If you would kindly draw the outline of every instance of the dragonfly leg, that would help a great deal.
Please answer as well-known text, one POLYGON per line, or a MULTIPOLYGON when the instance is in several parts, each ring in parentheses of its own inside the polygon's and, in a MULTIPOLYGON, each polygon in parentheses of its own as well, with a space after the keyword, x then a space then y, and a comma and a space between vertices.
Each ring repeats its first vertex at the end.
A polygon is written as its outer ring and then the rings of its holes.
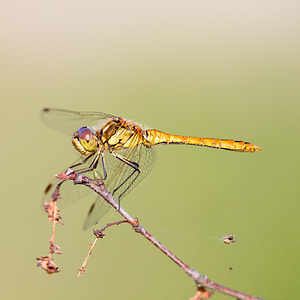
MULTIPOLYGON (((99 181, 101 181, 106 180, 107 176, 106 166, 105 165, 105 161, 104 152, 102 152, 101 155, 102 167, 104 176, 103 177, 103 178, 97 176, 96 180, 99 181)), ((95 166, 94 171, 96 168, 95 166)), ((96 171, 95 171, 95 172, 99 173, 96 171)), ((95 178, 95 175, 94 176, 95 178)))
POLYGON ((91 154, 84 159, 80 162, 69 167, 71 168, 71 169, 75 167, 79 166, 87 162, 88 160, 89 159, 95 154, 93 153, 91 154))
POLYGON ((118 159, 125 163, 133 169, 132 173, 112 192, 112 195, 119 189, 131 178, 136 174, 134 178, 128 187, 118 196, 118 200, 119 208, 120 210, 120 200, 122 196, 123 196, 133 183, 138 177, 139 176, 141 171, 139 167, 139 164, 133 161, 131 161, 122 156, 117 154, 113 152, 110 153, 118 159))
MULTIPOLYGON (((98 151, 95 157, 91 163, 88 167, 76 170, 75 171, 76 174, 80 174, 95 170, 97 168, 100 156, 101 156, 102 165, 103 169, 103 174, 104 174, 103 178, 97 178, 97 180, 101 181, 106 179, 107 178, 107 174, 105 165, 104 156, 104 152, 102 151, 98 151)), ((96 154, 92 153, 94 154, 89 155, 89 156, 79 163, 70 167, 71 168, 82 165, 83 164, 87 162, 89 158, 96 154)))

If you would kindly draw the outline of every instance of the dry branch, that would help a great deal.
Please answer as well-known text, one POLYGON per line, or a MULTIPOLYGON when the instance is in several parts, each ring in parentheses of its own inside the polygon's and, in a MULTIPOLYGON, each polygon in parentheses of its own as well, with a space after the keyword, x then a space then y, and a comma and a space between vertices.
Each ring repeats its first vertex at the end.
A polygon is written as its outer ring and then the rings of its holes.
MULTIPOLYGON (((146 238, 166 255, 182 269, 187 275, 193 279, 196 285, 197 289, 196 295, 192 299, 206 299, 212 297, 212 292, 206 291, 206 288, 232 296, 239 299, 256 300, 260 300, 261 298, 248 295, 217 284, 187 265, 177 257, 173 253, 157 240, 139 223, 137 218, 133 218, 115 201, 113 197, 106 189, 102 181, 98 181, 75 173, 69 168, 66 173, 57 175, 55 176, 62 180, 59 184, 55 192, 52 197, 52 201, 56 202, 58 198, 59 192, 58 194, 59 186, 66 180, 72 180, 76 184, 82 184, 88 187, 101 196, 121 214, 126 220, 108 224, 98 231, 94 231, 96 238, 83 265, 80 269, 79 275, 84 272, 88 257, 89 257, 98 239, 103 237, 104 235, 103 231, 108 227, 126 222, 131 224, 134 230, 142 235, 146 238)), ((48 219, 53 222, 53 236, 50 240, 50 255, 39 258, 39 263, 49 274, 53 273, 53 262, 51 256, 52 253, 56 253, 54 249, 53 250, 55 230, 55 226, 59 221, 59 211, 55 208, 52 214, 48 212, 48 219), (47 269, 50 264, 51 269, 47 269), (42 264, 43 261, 44 267, 42 264)), ((55 266, 56 273, 60 270, 55 266)))

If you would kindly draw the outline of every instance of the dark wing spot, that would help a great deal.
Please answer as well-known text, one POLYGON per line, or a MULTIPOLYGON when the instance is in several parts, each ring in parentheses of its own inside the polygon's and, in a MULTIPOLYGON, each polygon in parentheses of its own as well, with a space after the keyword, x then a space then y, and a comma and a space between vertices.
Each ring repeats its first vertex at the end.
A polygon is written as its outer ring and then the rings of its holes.
POLYGON ((44 193, 47 194, 52 187, 53 185, 51 182, 46 188, 44 193))
POLYGON ((95 205, 95 203, 93 203, 88 213, 88 215, 89 217, 92 213, 94 209, 95 205))

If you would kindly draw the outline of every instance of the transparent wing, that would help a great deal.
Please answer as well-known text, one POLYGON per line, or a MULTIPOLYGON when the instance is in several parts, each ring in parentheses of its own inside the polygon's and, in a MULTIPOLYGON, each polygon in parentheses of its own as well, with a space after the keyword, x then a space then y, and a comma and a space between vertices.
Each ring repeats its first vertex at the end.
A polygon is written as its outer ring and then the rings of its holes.
POLYGON ((124 197, 147 175, 151 170, 155 162, 156 157, 156 153, 154 147, 148 148, 141 144, 140 144, 135 147, 119 150, 117 154, 139 165, 140 173, 134 171, 132 167, 116 158, 112 155, 110 153, 106 153, 105 159, 105 163, 107 171, 108 176, 106 181, 104 182, 107 189, 111 192, 113 196, 117 201, 122 199, 124 197))
MULTIPOLYGON (((140 172, 133 168, 132 165, 126 163, 117 158, 107 151, 105 154, 105 165, 107 173, 107 178, 104 183, 107 189, 113 194, 114 198, 118 201, 126 195, 148 174, 155 162, 155 152, 153 148, 148 148, 143 145, 140 145, 127 149, 118 150, 116 154, 120 157, 132 162, 138 165, 140 172)), ((90 112, 77 112, 66 110, 51 108, 45 108, 41 114, 43 120, 46 124, 55 129, 71 135, 81 127, 86 126, 93 128, 101 128, 101 125, 115 116, 102 113, 90 112)), ((61 186, 60 190, 61 198, 58 205, 62 208, 74 203, 81 198, 87 195, 91 191, 87 187, 79 185, 75 185, 70 181, 66 181, 61 186)), ((85 229, 93 225, 107 212, 110 207, 99 195, 91 208, 84 224, 85 229)), ((45 195, 43 201, 49 202, 53 192, 59 180, 54 178, 47 187, 45 191, 45 195)), ((95 157, 91 157, 88 161, 74 170, 88 167, 91 161, 95 157)), ((101 161, 98 164, 98 172, 103 175, 103 167, 101 161)), ((94 179, 94 173, 91 171, 84 174, 94 179)))
MULTIPOLYGON (((58 208, 62 209, 74 204, 79 200, 88 196, 93 196, 92 190, 84 185, 78 184, 74 185, 73 181, 67 180, 59 187, 59 192, 60 196, 58 200, 58 208)), ((111 206, 100 196, 97 196, 93 206, 91 208, 94 212, 100 215, 90 226, 83 228, 86 229, 93 225, 108 211, 111 206)), ((51 197, 57 185, 61 180, 53 176, 52 180, 50 181, 45 190, 42 200, 42 208, 44 208, 44 203, 51 201, 51 197)), ((76 168, 73 168, 74 172, 77 169, 82 168, 89 165, 93 158, 92 156, 86 163, 76 168)), ((74 162, 67 167, 70 167, 81 162, 84 158, 81 157, 74 162)), ((94 174, 92 171, 84 174, 90 177, 90 178, 94 178, 94 174)), ((100 166, 98 171, 103 174, 102 164, 99 162, 100 166)), ((66 168, 60 173, 64 173, 68 169, 66 168)))
MULTIPOLYGON (((60 209, 71 205, 75 203, 80 199, 81 199, 89 194, 92 194, 92 190, 83 185, 74 185, 72 181, 67 180, 61 185, 59 190, 60 194, 60 198, 58 201, 58 206, 60 209)), ((44 205, 44 202, 49 202, 54 191, 57 185, 61 180, 56 178, 54 174, 52 179, 46 187, 44 193, 42 200, 42 205, 44 205)), ((82 161, 83 159, 82 157, 78 159, 72 164, 68 165, 68 167, 69 167, 78 163, 82 161)), ((59 173, 64 173, 67 169, 67 167, 61 172, 59 173)), ((87 164, 89 163, 88 161, 87 164)))
POLYGON ((97 112, 78 112, 60 109, 52 108, 44 108, 41 113, 41 117, 44 122, 49 126, 59 131, 62 131, 70 135, 77 131, 80 127, 84 126, 99 128, 101 127, 101 125, 114 116, 108 114, 97 112))
MULTIPOLYGON (((44 122, 51 127, 57 130, 62 131, 70 135, 71 135, 81 127, 83 126, 96 127, 98 126, 101 127, 101 124, 105 122, 114 116, 103 113, 91 112, 78 112, 60 109, 50 108, 44 108, 41 113, 41 116, 44 122)), ((60 188, 60 193, 62 197, 59 201, 59 207, 62 208, 66 207, 72 204, 82 198, 86 196, 91 191, 87 188, 79 185, 75 186, 72 182, 65 181, 60 188)), ((43 203, 51 201, 51 196, 60 180, 59 180, 53 176, 53 178, 48 185, 45 190, 43 199, 43 203)), ((76 164, 83 160, 83 156, 76 161, 72 164, 67 167, 69 167, 76 164)), ((86 162, 85 166, 88 166, 92 158, 86 162)), ((67 168, 61 172, 61 174, 65 172, 67 168)))
MULTIPOLYGON (((139 173, 131 166, 118 159, 109 152, 105 152, 105 165, 107 173, 107 179, 104 181, 106 189, 112 193, 116 201, 123 199, 150 171, 154 165, 156 156, 155 149, 146 147, 141 145, 131 148, 117 151, 117 154, 139 165, 140 173, 139 173)), ((83 198, 92 192, 92 190, 83 185, 74 185, 72 181, 65 181, 60 188, 60 198, 58 201, 58 208, 64 208, 75 203, 80 199, 83 198)), ((97 223, 100 219, 111 207, 101 196, 97 196, 87 215, 83 228, 86 229, 97 223)), ((56 187, 60 180, 54 177, 46 188, 42 202, 49 202, 56 187)), ((91 157, 86 163, 72 169, 74 170, 86 167, 90 164, 94 157, 91 157)), ((103 177, 103 167, 101 162, 99 160, 98 169, 99 175, 103 177)), ((90 171, 83 174, 91 178, 94 178, 94 171, 90 171)), ((81 157, 72 164, 70 166, 80 162, 83 158, 81 157)), ((61 172, 61 174, 65 172, 67 168, 61 172)))
POLYGON ((100 196, 98 196, 95 201, 90 208, 83 226, 84 231, 85 230, 94 225, 97 224, 100 219, 108 212, 111 207, 111 205, 107 202, 100 196))
MULTIPOLYGON (((104 182, 106 189, 110 191, 116 201, 120 201, 122 199, 140 182, 141 182, 150 171, 155 163, 156 155, 155 149, 146 147, 140 144, 138 146, 127 149, 118 150, 117 154, 139 165, 140 173, 136 171, 133 167, 118 159, 109 152, 105 152, 105 163, 107 174, 107 178, 104 182)), ((97 223, 102 216, 108 211, 111 206, 103 199, 98 197, 91 207, 89 211, 83 227, 85 229, 97 223)))

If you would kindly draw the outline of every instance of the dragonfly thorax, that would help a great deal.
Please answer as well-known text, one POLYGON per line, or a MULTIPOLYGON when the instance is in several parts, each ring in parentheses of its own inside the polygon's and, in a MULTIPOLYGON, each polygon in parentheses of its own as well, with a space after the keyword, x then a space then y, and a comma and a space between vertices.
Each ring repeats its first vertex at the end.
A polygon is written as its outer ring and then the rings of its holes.
POLYGON ((88 155, 94 153, 97 147, 97 138, 90 128, 86 127, 81 127, 79 130, 74 133, 72 140, 72 142, 76 150, 80 152, 83 155, 88 155))

